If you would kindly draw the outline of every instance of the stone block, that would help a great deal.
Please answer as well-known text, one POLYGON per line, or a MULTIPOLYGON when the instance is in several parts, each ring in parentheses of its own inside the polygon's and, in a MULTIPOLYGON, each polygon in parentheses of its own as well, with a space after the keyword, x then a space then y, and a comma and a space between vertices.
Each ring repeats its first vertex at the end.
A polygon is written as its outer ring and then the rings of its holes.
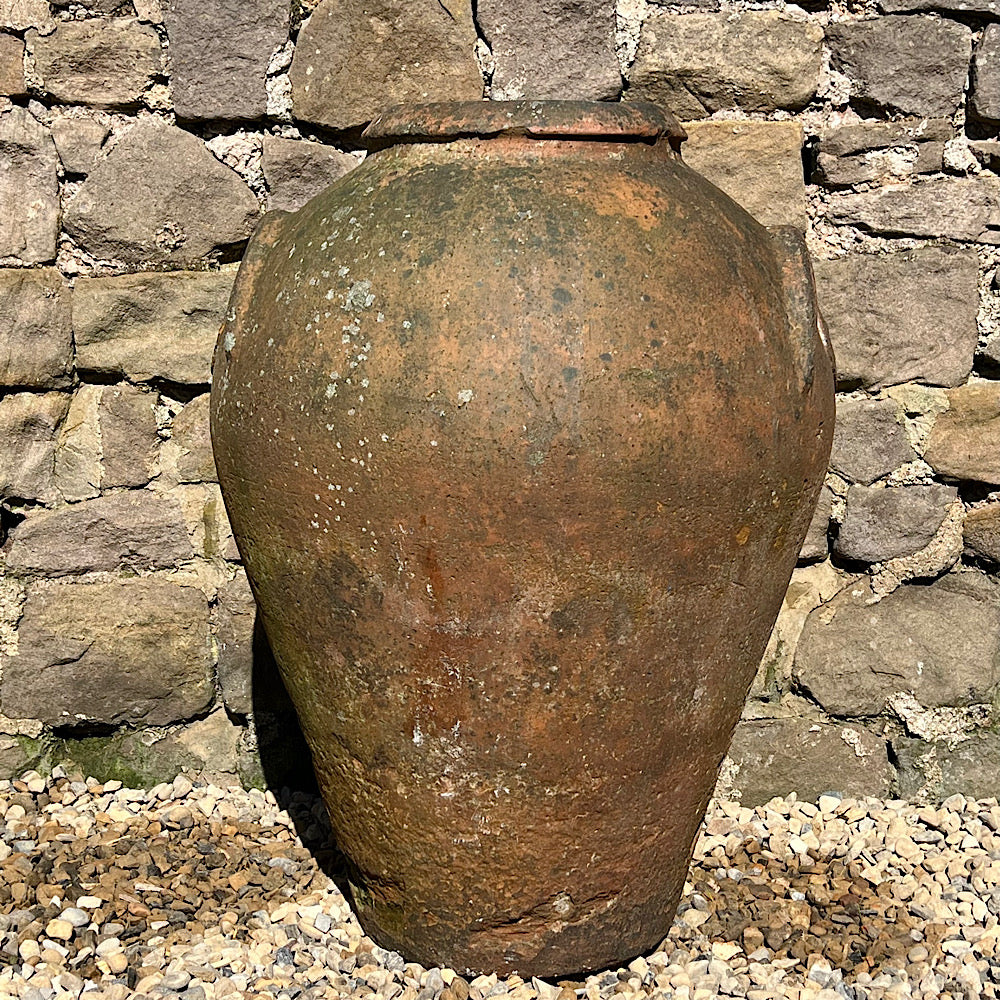
POLYGON ((1000 502, 992 502, 982 507, 974 508, 967 512, 963 526, 965 551, 972 556, 1000 564, 1000 502))
POLYGON ((99 421, 103 467, 101 483, 102 490, 117 487, 139 487, 147 484, 155 472, 159 443, 155 412, 157 394, 128 385, 103 387, 99 407, 99 421))
POLYGON ((357 158, 334 148, 318 143, 264 135, 262 165, 269 192, 268 205, 269 210, 295 211, 335 181, 359 164, 357 158))
POLYGON ((11 106, 0 112, 0 257, 14 257, 22 262, 32 264, 49 262, 55 259, 60 212, 57 177, 58 159, 53 141, 48 131, 25 108, 11 106))
POLYGON ((175 498, 159 496, 147 490, 131 490, 29 515, 11 531, 6 563, 8 571, 18 574, 57 576, 102 571, 111 572, 125 570, 138 574, 151 570, 175 567, 192 558, 194 554, 180 505, 175 498))
POLYGON ((129 108, 138 106, 147 87, 162 70, 161 46, 156 31, 136 19, 123 17, 58 22, 55 32, 45 35, 32 31, 27 34, 27 43, 41 89, 56 102, 108 108, 129 108))
POLYGON ((878 9, 885 13, 904 13, 931 12, 952 13, 961 18, 972 18, 989 20, 1000 18, 1000 0, 879 0, 878 9))
POLYGON ((181 505, 196 554, 206 559, 233 562, 239 560, 239 555, 228 519, 219 486, 213 483, 195 484, 172 487, 166 495, 176 497, 181 505))
POLYGON ((476 20, 491 50, 495 65, 492 81, 492 99, 497 100, 535 99, 540 100, 615 100, 621 94, 622 80, 615 48, 615 7, 600 0, 573 0, 567 3, 553 4, 544 0, 479 0, 476 9, 476 20))
POLYGON ((713 121, 690 123, 687 127, 689 137, 683 148, 684 161, 735 200, 763 225, 790 225, 805 230, 808 224, 802 155, 803 135, 801 125, 795 122, 713 121))
POLYGON ((140 119, 94 167, 66 208, 64 227, 82 249, 100 259, 118 260, 126 264, 165 264, 181 267, 236 250, 249 239, 260 213, 256 198, 237 173, 217 160, 201 140, 189 133, 152 116, 140 119))
POLYGON ((18 97, 27 95, 24 74, 24 42, 15 35, 0 32, 0 96, 18 97))
POLYGON ((332 129, 347 130, 361 127, 390 105, 411 102, 481 100, 484 86, 474 52, 476 37, 471 0, 449 0, 448 4, 412 3, 399 0, 321 0, 299 34, 289 74, 293 90, 293 113, 298 119, 332 129))
POLYGON ((67 174, 84 175, 88 174, 101 155, 101 148, 109 133, 108 127, 93 118, 62 116, 54 120, 51 127, 52 136, 60 159, 67 174))
POLYGON ((862 727, 824 724, 801 718, 782 719, 743 721, 737 726, 723 774, 728 776, 716 795, 735 798, 746 806, 761 805, 774 796, 785 797, 794 791, 800 801, 815 801, 824 792, 836 792, 846 796, 888 796, 895 773, 888 759, 886 740, 862 727))
POLYGON ((211 359, 235 274, 223 271, 152 273, 78 279, 74 293, 73 320, 79 369, 104 375, 121 375, 140 382, 158 379, 187 384, 209 384, 211 359))
POLYGON ((1000 24, 990 24, 985 27, 976 47, 972 64, 969 109, 972 116, 981 120, 995 123, 1000 122, 1000 24))
POLYGON ((957 111, 962 101, 972 49, 972 35, 969 28, 954 21, 902 16, 887 16, 879 18, 837 23, 828 26, 826 36, 831 52, 831 66, 851 79, 851 98, 863 111, 888 112, 932 116, 950 116, 957 111))
POLYGON ((1000 485, 1000 383, 988 383, 984 382, 961 387, 948 392, 949 409, 937 417, 927 441, 923 457, 939 475, 958 480, 966 480, 1000 485))
POLYGON ((958 496, 956 488, 934 484, 879 488, 872 488, 861 485, 852 486, 848 491, 846 513, 833 549, 841 558, 872 563, 881 562, 915 553, 927 545, 944 522, 948 509, 958 496))
POLYGON ((879 235, 923 237, 930 239, 943 238, 994 245, 1000 243, 1000 189, 996 178, 985 176, 964 178, 932 178, 907 185, 891 185, 860 192, 831 196, 827 212, 828 221, 853 226, 879 235))
POLYGON ((275 50, 289 41, 289 0, 165 0, 162 17, 170 40, 171 88, 177 118, 183 120, 249 120, 263 117, 267 107, 266 79, 268 64, 275 50))
POLYGON ((60 423, 66 415, 69 405, 69 395, 54 392, 45 394, 19 393, 0 398, 0 496, 11 499, 50 501, 55 499, 54 466, 55 441, 60 423))
POLYGON ((844 388, 870 388, 914 381, 943 386, 958 386, 970 374, 978 338, 978 258, 975 251, 935 247, 887 255, 855 255, 815 263, 820 308, 825 318, 836 355, 838 384, 844 388))
POLYGON ((150 578, 101 584, 36 584, 29 588, 19 629, 18 653, 6 659, 0 684, 0 711, 11 717, 38 719, 50 726, 69 727, 90 723, 166 726, 206 710, 214 694, 206 599, 200 590, 150 578))
POLYGON ((918 457, 908 440, 903 426, 898 416, 896 404, 887 399, 857 399, 839 396, 838 401, 830 467, 843 477, 853 482, 868 485, 918 457))
POLYGON ((828 535, 834 496, 829 487, 824 486, 820 494, 815 511, 799 554, 799 560, 811 561, 825 558, 829 552, 828 535))
POLYGON ((175 465, 178 481, 194 483, 218 481, 211 441, 209 421, 210 395, 206 393, 190 401, 174 418, 170 440, 176 451, 175 465))
POLYGON ((816 181, 830 187, 841 187, 874 182, 882 183, 925 173, 942 172, 945 143, 954 137, 954 129, 949 119, 933 118, 915 118, 897 122, 867 122, 834 128, 821 134, 817 156, 816 181))
POLYGON ((912 798, 919 794, 923 799, 935 805, 954 794, 961 794, 969 798, 997 798, 997 776, 1000 772, 1000 735, 993 732, 980 732, 950 747, 947 742, 926 742, 918 739, 896 738, 892 740, 892 747, 899 764, 898 796, 912 798))
POLYGON ((257 608, 244 571, 240 568, 232 581, 219 588, 217 604, 214 614, 217 648, 217 671, 224 702, 228 710, 234 714, 248 716, 253 710, 253 686, 254 642, 257 608))
POLYGON ((960 706, 991 701, 1000 675, 1000 589, 978 573, 951 574, 929 585, 904 585, 876 603, 868 584, 856 583, 844 589, 834 600, 809 614, 796 651, 795 672, 799 683, 829 714, 859 717, 878 715, 894 693, 911 693, 923 707, 960 706))
POLYGON ((683 120, 704 118, 719 110, 738 108, 750 112, 766 112, 778 109, 798 110, 806 106, 816 94, 822 67, 822 30, 816 25, 772 10, 717 13, 659 13, 649 16, 643 26, 627 97, 632 100, 650 100, 672 111, 683 120))
POLYGON ((99 413, 103 387, 82 384, 72 396, 67 416, 61 427, 55 444, 54 467, 54 480, 56 488, 63 499, 71 502, 99 496, 103 472, 99 413))
POLYGON ((0 301, 4 302, 0 315, 0 387, 60 388, 69 385, 73 357, 70 291, 60 273, 54 268, 34 269, 0 269, 0 301))
POLYGON ((50 29, 53 24, 49 3, 45 0, 0 0, 0 28, 22 31, 31 28, 50 29))

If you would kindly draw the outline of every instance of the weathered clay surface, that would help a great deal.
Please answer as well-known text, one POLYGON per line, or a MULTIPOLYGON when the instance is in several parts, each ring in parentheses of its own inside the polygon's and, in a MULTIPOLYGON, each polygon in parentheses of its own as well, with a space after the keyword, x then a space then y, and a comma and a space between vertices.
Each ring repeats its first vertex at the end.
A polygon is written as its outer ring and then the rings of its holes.
MULTIPOLYGON (((776 239, 673 155, 673 128, 659 143, 614 141, 621 112, 587 109, 578 139, 534 139, 552 117, 525 106, 511 112, 517 135, 393 146, 374 155, 294 216, 269 216, 244 261, 213 369, 213 432, 220 482, 270 639, 301 718, 340 844, 353 861, 354 899, 364 925, 384 944, 426 962, 545 975, 608 964, 656 942, 664 933, 686 870, 691 844, 812 514, 832 431, 832 374, 818 332, 803 243, 793 230, 776 239)), ((476 130, 476 105, 445 115, 442 130, 476 130)))
POLYGON ((927 442, 923 458, 940 474, 955 479, 1000 484, 1000 383, 978 383, 952 390, 948 393, 949 409, 937 417, 927 442))
POLYGON ((35 269, 0 269, 0 301, 4 302, 0 316, 0 386, 59 388, 68 385, 72 361, 72 338, 69 290, 59 272, 51 268, 35 269))

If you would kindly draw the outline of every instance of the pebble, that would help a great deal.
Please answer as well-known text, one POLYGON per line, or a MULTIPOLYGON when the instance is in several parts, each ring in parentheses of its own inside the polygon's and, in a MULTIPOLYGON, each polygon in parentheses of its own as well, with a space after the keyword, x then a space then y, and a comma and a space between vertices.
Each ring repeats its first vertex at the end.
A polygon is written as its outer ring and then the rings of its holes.
POLYGON ((723 801, 710 804, 674 926, 653 952, 578 981, 462 976, 452 969, 424 968, 366 938, 332 877, 340 875, 320 800, 302 791, 278 793, 222 789, 185 774, 148 791, 68 775, 58 768, 46 777, 30 771, 15 782, 0 781, 0 997, 57 1000, 70 996, 106 1000, 176 996, 192 1000, 316 1000, 333 996, 359 1000, 707 1000, 718 997, 811 1000, 1000 1000, 1000 803, 955 796, 934 809, 897 800, 855 799, 827 793, 814 803, 778 798, 754 809, 723 801))

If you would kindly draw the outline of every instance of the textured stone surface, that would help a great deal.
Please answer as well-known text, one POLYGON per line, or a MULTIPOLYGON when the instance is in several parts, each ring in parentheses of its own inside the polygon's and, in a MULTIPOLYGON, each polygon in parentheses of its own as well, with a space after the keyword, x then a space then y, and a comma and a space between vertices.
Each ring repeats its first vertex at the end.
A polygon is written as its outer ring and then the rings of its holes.
POLYGON ((1000 121, 1000 24, 990 24, 985 27, 975 50, 972 66, 969 104, 972 115, 983 120, 995 122, 1000 121))
POLYGON ((219 120, 250 119, 262 116, 267 106, 265 79, 270 58, 276 49, 289 40, 289 0, 166 0, 163 9, 164 22, 170 40, 171 86, 177 117, 183 120, 219 120))
POLYGON ((827 28, 826 35, 831 51, 831 66, 850 77, 852 100, 865 110, 878 109, 919 115, 946 116, 956 112, 962 99, 972 48, 972 37, 970 28, 952 21, 900 16, 833 24, 827 28))
POLYGON ((156 394, 128 385, 103 387, 98 412, 100 430, 103 473, 101 483, 103 489, 118 487, 139 487, 148 483, 155 470, 159 442, 155 414, 156 394))
POLYGON ((0 27, 21 30, 32 28, 46 28, 52 26, 52 19, 49 4, 46 0, 0 0, 0 27))
POLYGON ((414 101, 478 100, 482 97, 483 81, 473 53, 476 37, 470 0, 449 0, 449 4, 409 3, 404 0, 321 0, 300 32, 289 74, 293 89, 294 117, 337 130, 361 127, 389 105, 414 101))
POLYGON ((135 380, 163 379, 181 383, 208 384, 210 376, 211 357, 226 307, 234 275, 228 271, 155 273, 79 279, 74 292, 73 319, 79 369, 98 373, 124 375, 135 380))
POLYGON ((233 580, 219 588, 215 618, 217 631, 216 635, 218 650, 217 671, 225 705, 232 713, 248 716, 253 709, 253 683, 254 637, 257 609, 244 571, 240 569, 233 580))
POLYGON ((947 119, 917 118, 898 122, 871 122, 837 127, 821 134, 817 157, 816 181, 831 187, 837 187, 903 178, 919 174, 940 172, 943 168, 944 144, 954 136, 954 128, 947 119))
POLYGON ((888 759, 885 740, 862 728, 820 724, 807 719, 776 719, 740 722, 737 728, 727 757, 734 769, 726 768, 726 793, 738 798, 743 805, 759 805, 776 796, 784 796, 793 791, 804 801, 814 801, 823 793, 833 791, 848 796, 887 795, 894 773, 888 759))
POLYGON ((6 659, 0 689, 0 711, 13 718, 35 718, 53 726, 70 726, 85 722, 166 725, 205 710, 214 695, 208 634, 208 609, 204 595, 195 588, 152 579, 138 579, 102 584, 38 584, 29 588, 19 629, 19 653, 6 659))
POLYGON ((101 122, 91 118, 62 116, 54 120, 51 127, 52 136, 60 159, 66 173, 86 175, 98 160, 102 145, 109 133, 108 128, 101 122))
POLYGON ((966 552, 974 556, 1000 564, 1000 503, 995 502, 968 511, 963 524, 964 543, 966 552))
POLYGON ((36 513, 24 520, 12 530, 10 547, 7 554, 7 568, 15 573, 54 576, 100 571, 130 570, 135 573, 176 566, 194 555, 179 504, 174 499, 162 497, 145 490, 131 490, 36 513))
POLYGON ((979 15, 990 19, 1000 17, 1000 0, 879 0, 878 6, 880 10, 886 13, 925 12, 923 11, 950 12, 965 17, 979 15))
POLYGON ((1000 383, 978 383, 952 390, 948 393, 949 409, 937 417, 926 444, 924 457, 937 473, 956 479, 1000 484, 1000 383))
POLYGON ((117 259, 127 263, 148 262, 183 266, 235 247, 247 240, 259 215, 259 205, 241 177, 218 161, 196 136, 153 117, 140 119, 93 169, 66 209, 65 228, 81 247, 98 258, 117 259))
POLYGON ((57 180, 58 157, 49 133, 27 110, 14 106, 0 113, 0 257, 13 256, 26 263, 44 263, 54 259, 59 225, 59 204, 57 180))
POLYGON ((24 57, 24 42, 15 35, 0 32, 0 95, 7 96, 21 96, 26 94, 23 63, 24 57))
POLYGON ((338 178, 358 165, 357 158, 334 148, 317 143, 265 135, 263 139, 262 167, 269 191, 268 208, 289 211, 295 211, 338 178))
POLYGON ((104 389, 100 386, 82 384, 72 396, 67 415, 60 428, 55 445, 54 468, 54 483, 61 497, 70 503, 99 495, 103 475, 100 424, 100 403, 104 389))
POLYGON ((814 24, 788 18, 776 11, 749 11, 738 13, 653 14, 645 21, 630 79, 629 99, 654 101, 671 110, 683 120, 703 118, 720 109, 739 108, 748 111, 803 108, 816 94, 822 62, 822 31, 814 24))
POLYGON ((808 225, 802 157, 803 134, 801 125, 795 122, 753 122, 713 121, 692 123, 687 126, 689 138, 682 148, 685 162, 738 202, 763 225, 792 225, 804 230, 808 225))
POLYGON ((829 604, 819 608, 808 617, 796 652, 795 669, 798 681, 829 713, 848 716, 872 716, 882 711, 888 697, 897 692, 911 692, 923 707, 958 706, 991 701, 1000 673, 1000 595, 995 584, 977 573, 947 576, 928 586, 904 585, 875 604, 867 584, 850 585, 829 604))
POLYGON ((70 397, 62 393, 17 393, 0 399, 0 497, 34 500, 49 500, 55 497, 54 474, 54 455, 57 430, 68 409, 70 397))
POLYGON ((1000 202, 996 179, 984 176, 969 178, 932 178, 910 185, 892 185, 861 192, 836 195, 831 200, 827 216, 831 222, 853 225, 879 234, 953 239, 991 244, 1000 243, 1000 202))
POLYGON ((868 485, 917 457, 907 438, 903 425, 897 417, 897 407, 891 400, 859 399, 840 397, 837 403, 837 415, 830 464, 831 468, 851 481, 868 485))
POLYGON ((815 560, 825 558, 828 553, 828 534, 833 502, 833 492, 825 485, 820 494, 815 512, 810 524, 799 555, 799 560, 815 560))
POLYGON ((0 386, 54 388, 67 386, 72 364, 72 341, 70 291, 59 272, 52 268, 36 269, 0 269, 0 346, 0 386))
POLYGON ((209 431, 209 394, 205 393, 190 401, 173 420, 171 440, 178 451, 175 464, 180 482, 212 482, 217 478, 209 431))
POLYGON ((913 797, 919 792, 930 802, 939 802, 957 793, 973 798, 996 798, 997 776, 1000 772, 1000 735, 994 732, 984 732, 976 734, 952 747, 946 742, 927 742, 915 739, 897 738, 892 740, 892 747, 899 766, 898 793, 899 797, 913 797))
POLYGON ((161 73, 161 48, 159 38, 153 29, 133 18, 109 18, 97 20, 62 21, 50 35, 28 32, 28 46, 33 55, 35 72, 45 93, 58 102, 84 104, 100 107, 133 107, 139 104, 144 92, 155 76, 161 73))
POLYGON ((547 0, 478 0, 476 18, 496 64, 492 82, 493 100, 513 100, 523 98, 546 100, 613 100, 620 94, 622 86, 621 74, 615 50, 615 7, 600 0, 574 0, 556 5, 547 0))
POLYGON ((836 352, 838 383, 844 387, 891 385, 914 380, 934 385, 955 386, 963 382, 971 370, 978 334, 978 257, 973 251, 934 247, 888 255, 852 255, 835 260, 814 262, 820 304, 836 352))
POLYGON ((949 505, 957 499, 957 489, 935 484, 875 489, 860 485, 852 486, 848 492, 846 515, 834 544, 834 551, 844 559, 871 562, 882 562, 917 552, 929 543, 945 519, 949 505))

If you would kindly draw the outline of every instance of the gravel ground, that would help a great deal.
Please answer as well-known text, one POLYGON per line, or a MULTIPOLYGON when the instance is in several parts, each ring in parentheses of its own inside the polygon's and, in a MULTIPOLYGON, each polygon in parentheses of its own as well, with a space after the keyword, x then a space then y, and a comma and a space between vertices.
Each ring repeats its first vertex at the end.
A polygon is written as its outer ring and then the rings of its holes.
POLYGON ((30 772, 15 782, 0 782, 0 994, 27 998, 177 996, 198 1000, 226 997, 310 998, 348 996, 366 1000, 573 1000, 640 996, 700 1000, 721 996, 823 1000, 923 997, 967 999, 999 997, 1000 809, 995 799, 975 801, 955 795, 936 809, 895 801, 822 796, 817 804, 777 799, 755 809, 718 801, 710 807, 675 924, 660 948, 622 968, 560 983, 483 976, 468 981, 449 969, 426 969, 378 947, 364 935, 334 881, 336 857, 321 847, 326 832, 323 805, 308 793, 274 794, 217 787, 183 777, 148 791, 73 779, 57 768, 49 778, 30 772))

